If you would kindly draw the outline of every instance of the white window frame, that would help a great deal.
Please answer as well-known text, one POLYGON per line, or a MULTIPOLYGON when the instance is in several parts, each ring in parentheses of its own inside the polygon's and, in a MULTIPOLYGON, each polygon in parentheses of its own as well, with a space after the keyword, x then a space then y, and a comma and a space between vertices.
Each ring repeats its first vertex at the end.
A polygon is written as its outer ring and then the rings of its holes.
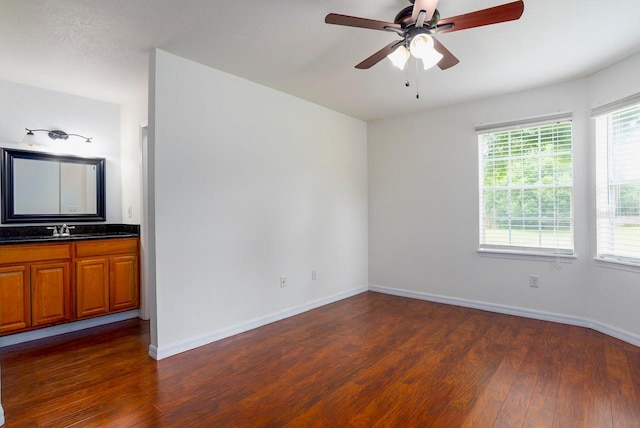
MULTIPOLYGON (((614 115, 630 108, 640 106, 640 93, 602 106, 592 110, 591 114, 594 124, 594 129, 596 152, 596 207, 595 211, 596 225, 596 253, 595 260, 602 263, 604 267, 613 267, 619 269, 640 272, 640 254, 638 257, 630 256, 623 251, 616 251, 615 247, 625 241, 615 241, 615 233, 610 231, 620 222, 620 216, 616 216, 617 208, 615 201, 616 199, 611 186, 616 181, 612 163, 611 131, 612 125, 611 120, 614 115), (605 266, 610 263, 612 266, 605 266)), ((640 150, 640 142, 634 143, 638 145, 640 150)), ((632 223, 638 219, 631 219, 632 223)))
MULTIPOLYGON (((515 245, 495 245, 488 243, 484 238, 485 227, 484 186, 484 175, 485 162, 481 138, 482 134, 506 131, 517 131, 523 129, 540 127, 551 124, 565 122, 570 122, 573 128, 573 120, 571 112, 556 115, 507 123, 476 127, 479 156, 478 162, 479 166, 479 239, 478 254, 485 256, 508 258, 519 258, 539 260, 555 260, 559 263, 560 257, 565 261, 569 259, 575 259, 575 248, 574 231, 575 225, 573 208, 574 202, 574 192, 573 167, 574 163, 573 148, 573 129, 572 130, 570 156, 571 154, 571 180, 570 189, 571 193, 570 214, 570 248, 558 248, 558 246, 544 247, 527 247, 515 245)), ((510 189, 522 190, 522 186, 508 185, 510 189)), ((548 187, 539 182, 534 188, 548 187)), ((569 187, 563 185, 557 187, 569 187)))

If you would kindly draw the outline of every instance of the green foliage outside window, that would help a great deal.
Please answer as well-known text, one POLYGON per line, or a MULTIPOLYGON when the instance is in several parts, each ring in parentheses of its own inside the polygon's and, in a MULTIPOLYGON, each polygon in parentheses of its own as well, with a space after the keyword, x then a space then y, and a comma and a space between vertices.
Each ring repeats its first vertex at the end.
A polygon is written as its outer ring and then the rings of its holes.
POLYGON ((481 161, 482 187, 481 191, 484 240, 481 244, 498 245, 510 245, 530 247, 549 247, 572 248, 572 138, 571 121, 519 129, 489 132, 479 135, 481 161), (550 239, 545 235, 555 235, 555 243, 550 239), (499 231, 509 231, 508 235, 499 231))

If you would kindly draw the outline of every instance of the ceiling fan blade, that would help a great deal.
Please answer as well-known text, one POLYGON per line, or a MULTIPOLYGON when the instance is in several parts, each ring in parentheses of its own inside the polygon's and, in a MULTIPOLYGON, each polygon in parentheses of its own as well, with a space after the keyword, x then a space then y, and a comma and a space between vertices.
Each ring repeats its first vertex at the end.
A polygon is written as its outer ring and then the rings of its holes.
POLYGON ((424 22, 428 22, 431 20, 434 13, 436 9, 438 4, 438 0, 415 0, 412 12, 412 22, 416 22, 416 21, 421 10, 424 10, 426 13, 425 17, 424 22))
POLYGON ((519 19, 522 15, 524 10, 524 1, 516 1, 510 3, 448 18, 442 19, 436 24, 439 26, 453 23, 453 27, 439 30, 438 34, 456 31, 483 26, 519 19))
POLYGON ((403 43, 403 39, 398 41, 395 41, 389 44, 382 49, 378 51, 354 67, 360 69, 367 69, 371 67, 379 62, 385 58, 390 54, 403 43))
POLYGON ((401 25, 389 22, 373 20, 369 19, 338 14, 330 13, 325 17, 325 23, 330 24, 354 27, 371 29, 384 31, 388 28, 392 28, 401 29, 401 25))
POLYGON ((447 69, 459 63, 459 60, 441 43, 434 37, 434 47, 437 51, 443 55, 443 58, 437 64, 440 69, 443 70, 447 69))

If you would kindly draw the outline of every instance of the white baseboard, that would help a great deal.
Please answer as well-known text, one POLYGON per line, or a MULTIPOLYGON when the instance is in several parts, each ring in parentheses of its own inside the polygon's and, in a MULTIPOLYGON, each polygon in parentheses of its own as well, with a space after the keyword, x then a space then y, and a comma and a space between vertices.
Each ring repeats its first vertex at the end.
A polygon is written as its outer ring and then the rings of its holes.
POLYGON ((0 347, 4 347, 35 340, 90 328, 111 323, 117 322, 138 317, 140 311, 136 310, 129 311, 98 317, 80 321, 68 323, 41 329, 0 337, 0 347))
POLYGON ((246 322, 229 328, 186 341, 171 345, 158 347, 153 345, 149 345, 149 355, 156 360, 160 360, 171 356, 197 348, 231 336, 251 330, 286 318, 356 295, 368 291, 369 288, 365 286, 339 293, 301 305, 246 322))
POLYGON ((597 321, 589 320, 585 326, 599 332, 618 339, 626 342, 633 345, 640 347, 640 336, 619 328, 602 323, 597 321))
POLYGON ((589 328, 602 333, 624 341, 636 346, 640 346, 640 336, 616 327, 583 317, 573 316, 536 310, 473 300, 450 297, 421 292, 374 285, 370 285, 369 290, 375 292, 427 301, 452 305, 483 310, 498 313, 571 325, 589 328))
POLYGON ((2 407, 0 403, 0 426, 4 425, 5 421, 4 412, 2 407))
POLYGON ((155 360, 159 360, 158 355, 158 348, 155 346, 150 344, 149 346, 149 350, 148 352, 149 356, 155 360))

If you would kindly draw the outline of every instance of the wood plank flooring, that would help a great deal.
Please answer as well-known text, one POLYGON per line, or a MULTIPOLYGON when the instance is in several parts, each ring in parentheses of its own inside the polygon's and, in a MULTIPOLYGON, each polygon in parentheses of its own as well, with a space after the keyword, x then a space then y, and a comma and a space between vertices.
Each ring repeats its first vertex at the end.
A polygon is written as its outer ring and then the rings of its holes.
POLYGON ((5 409, 6 427, 461 427, 640 427, 640 348, 587 329, 368 292, 158 362, 148 357, 149 323, 134 320, 2 349, 2 403, 5 409))

